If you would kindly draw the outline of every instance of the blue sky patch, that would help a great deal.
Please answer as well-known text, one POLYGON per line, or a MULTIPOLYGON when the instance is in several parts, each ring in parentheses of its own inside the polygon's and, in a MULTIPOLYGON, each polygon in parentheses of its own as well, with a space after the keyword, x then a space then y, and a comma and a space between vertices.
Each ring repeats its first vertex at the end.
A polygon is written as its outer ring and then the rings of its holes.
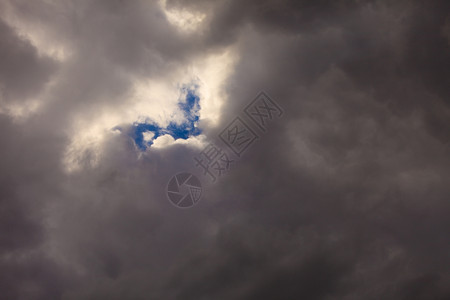
POLYGON ((139 149, 143 151, 149 146, 153 145, 153 140, 163 135, 167 134, 171 135, 174 139, 187 139, 192 136, 200 135, 201 131, 196 125, 199 119, 199 113, 200 107, 199 102, 200 98, 196 93, 198 85, 185 86, 180 89, 181 94, 179 103, 178 104, 179 109, 182 110, 185 118, 184 122, 180 124, 177 124, 171 121, 167 127, 161 127, 154 122, 140 123, 134 123, 129 134, 134 140, 139 149), (150 132, 154 134, 153 138, 149 142, 144 140, 144 132, 150 132))

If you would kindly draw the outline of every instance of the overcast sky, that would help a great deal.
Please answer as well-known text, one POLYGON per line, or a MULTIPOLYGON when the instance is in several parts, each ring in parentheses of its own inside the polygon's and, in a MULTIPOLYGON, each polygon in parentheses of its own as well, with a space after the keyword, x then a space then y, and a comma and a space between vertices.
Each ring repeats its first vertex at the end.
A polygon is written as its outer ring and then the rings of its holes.
POLYGON ((52 0, 0 0, 0 300, 169 299, 329 299, 450 299, 450 1, 415 1, 191 0, 143 1, 100 0, 60 1, 52 0), (167 198, 168 181, 179 172, 188 172, 201 182, 201 198, 191 207, 179 208, 167 198), (258 137, 241 153, 233 152, 218 135, 237 117, 258 137), (214 181, 195 160, 209 144, 223 151, 234 163, 214 181), (279 107, 261 129, 244 111, 261 90, 271 98, 265 102, 279 107))

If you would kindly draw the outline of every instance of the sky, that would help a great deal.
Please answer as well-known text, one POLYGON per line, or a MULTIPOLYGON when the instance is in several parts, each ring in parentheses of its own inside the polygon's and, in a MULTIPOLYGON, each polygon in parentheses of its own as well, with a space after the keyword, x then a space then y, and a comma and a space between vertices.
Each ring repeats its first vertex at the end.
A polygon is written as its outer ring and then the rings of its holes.
POLYGON ((0 0, 0 300, 177 299, 346 299, 450 299, 450 2, 445 0, 419 1, 320 0, 163 0, 159 1, 83 0, 0 0), (179 195, 190 195, 185 202, 179 202, 179 195))

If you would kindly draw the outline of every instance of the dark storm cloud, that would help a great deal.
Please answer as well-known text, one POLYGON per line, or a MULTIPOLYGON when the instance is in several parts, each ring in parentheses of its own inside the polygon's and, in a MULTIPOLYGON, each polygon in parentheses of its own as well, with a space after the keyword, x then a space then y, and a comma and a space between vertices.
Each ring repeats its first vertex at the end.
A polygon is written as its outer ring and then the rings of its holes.
POLYGON ((63 268, 47 257, 46 253, 40 247, 45 241, 47 235, 42 225, 46 222, 43 216, 43 207, 50 199, 54 199, 56 190, 55 183, 57 183, 59 162, 55 160, 58 149, 58 142, 43 136, 35 136, 27 128, 19 127, 9 118, 2 115, 0 119, 1 128, 0 135, 1 142, 0 155, 0 200, 0 278, 1 292, 0 299, 37 299, 60 298, 64 289, 71 284, 65 280, 66 276, 63 268))
POLYGON ((0 84, 1 102, 11 102, 22 101, 39 93, 48 81, 52 73, 55 71, 56 63, 49 58, 39 56, 36 49, 26 40, 21 39, 12 28, 0 20, 0 39, 2 43, 0 47, 0 84))
POLYGON ((430 299, 446 299, 450 296, 448 199, 450 116, 448 81, 450 76, 449 4, 445 1, 387 3, 375 1, 285 1, 168 1, 168 7, 186 7, 207 13, 206 24, 190 36, 180 33, 170 25, 156 3, 146 4, 134 1, 86 1, 58 3, 17 1, 7 4, 13 16, 41 27, 53 40, 63 42, 72 53, 70 60, 58 63, 37 54, 36 48, 5 22, 0 22, 2 89, 15 97, 12 101, 20 101, 41 90, 51 78, 56 82, 41 112, 20 123, 1 115, 1 172, 0 285, 7 286, 1 299, 430 299), (182 170, 196 171, 191 157, 199 150, 180 145, 140 153, 128 136, 108 133, 98 167, 88 168, 93 153, 85 152, 80 173, 69 175, 62 172, 63 153, 69 141, 64 129, 77 117, 94 118, 101 107, 121 108, 135 78, 163 78, 172 68, 228 45, 235 45, 240 60, 224 87, 230 98, 221 111, 221 124, 207 132, 220 131, 263 88, 285 109, 283 117, 272 122, 268 130, 225 177, 213 186, 204 176, 204 199, 190 210, 176 210, 165 198, 164 189, 169 177, 182 170))

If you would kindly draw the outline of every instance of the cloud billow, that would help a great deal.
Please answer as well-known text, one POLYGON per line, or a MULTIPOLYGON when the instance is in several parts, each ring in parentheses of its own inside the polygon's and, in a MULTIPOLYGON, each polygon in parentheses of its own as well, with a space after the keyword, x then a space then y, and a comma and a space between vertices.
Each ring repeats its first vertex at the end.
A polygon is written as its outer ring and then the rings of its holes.
POLYGON ((449 299, 449 186, 450 167, 449 148, 450 9, 448 1, 386 3, 377 1, 179 1, 3 1, 0 5, 0 131, 2 146, 0 150, 0 273, 1 299, 449 299), (263 89, 284 109, 284 115, 263 132, 248 121, 260 137, 219 182, 211 185, 192 160, 206 143, 218 141, 217 135, 235 116, 244 116, 243 108, 263 89), (202 201, 187 210, 177 209, 166 199, 165 190, 170 177, 179 172, 195 172, 203 185, 202 201))

